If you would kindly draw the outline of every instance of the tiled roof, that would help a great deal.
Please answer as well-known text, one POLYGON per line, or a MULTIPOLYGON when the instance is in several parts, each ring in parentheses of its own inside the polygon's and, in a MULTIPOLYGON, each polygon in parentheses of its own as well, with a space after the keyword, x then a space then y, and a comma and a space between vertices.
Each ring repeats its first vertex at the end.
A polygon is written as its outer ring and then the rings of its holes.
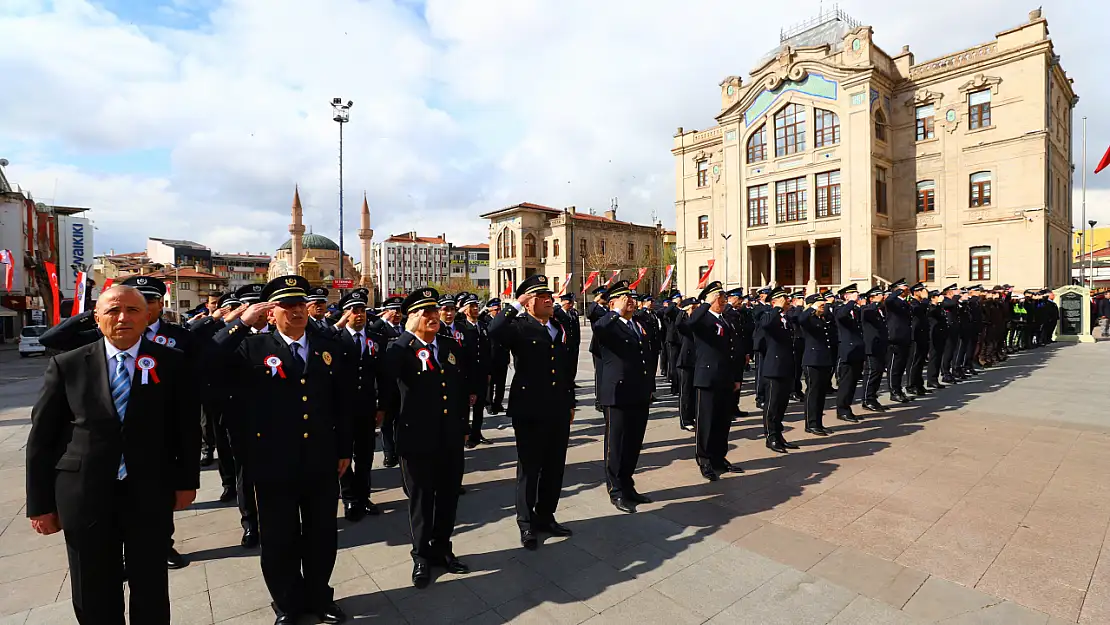
POLYGON ((406 243, 418 243, 441 244, 447 244, 446 240, 442 237, 425 237, 419 236, 413 237, 402 235, 393 235, 385 240, 385 242, 406 243))
MULTIPOLYGON (((143 275, 154 277, 165 280, 172 280, 176 278, 188 278, 218 281, 223 281, 227 279, 218 275, 204 272, 199 272, 193 269, 183 268, 177 271, 158 271, 143 275)), ((122 276, 117 280, 121 282, 131 276, 122 276)))

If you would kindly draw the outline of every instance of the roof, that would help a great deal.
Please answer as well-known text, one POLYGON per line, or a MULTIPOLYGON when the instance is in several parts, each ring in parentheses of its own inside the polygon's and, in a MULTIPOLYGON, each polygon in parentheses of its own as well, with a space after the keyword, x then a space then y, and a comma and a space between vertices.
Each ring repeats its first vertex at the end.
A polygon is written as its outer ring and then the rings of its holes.
POLYGON ((480 215, 480 217, 485 218, 491 217, 501 213, 511 212, 517 210, 534 210, 543 212, 558 213, 562 213, 561 210, 551 207, 536 204, 528 202, 524 202, 518 204, 496 210, 480 215))
POLYGON ((456 249, 489 249, 489 243, 479 243, 479 244, 460 246, 456 246, 456 249))
POLYGON ((206 250, 210 250, 205 246, 196 242, 185 240, 164 239, 151 237, 150 240, 160 242, 166 245, 174 247, 185 247, 206 250))
POLYGON ((790 29, 780 31, 780 44, 761 57, 755 67, 760 68, 787 48, 793 48, 816 47, 824 45, 836 46, 851 32, 861 26, 860 22, 835 7, 832 11, 825 12, 790 29))
MULTIPOLYGON (((173 280, 176 278, 189 278, 216 281, 221 282, 227 279, 218 275, 204 272, 200 272, 193 269, 183 268, 176 271, 157 271, 146 274, 141 274, 150 277, 154 277, 165 280, 173 280)), ((118 277, 115 282, 121 282, 132 276, 131 275, 118 277)))
MULTIPOLYGON (((307 233, 302 236, 302 249, 307 250, 320 250, 339 251, 339 246, 332 240, 325 236, 313 233, 307 233)), ((277 249, 280 250, 291 250, 292 246, 292 239, 290 238, 277 249)))
POLYGON ((416 243, 439 244, 448 244, 444 237, 434 237, 412 236, 408 234, 404 234, 402 235, 392 235, 383 242, 400 243, 416 243))
POLYGON ((271 260, 271 256, 266 254, 235 254, 213 253, 213 260, 225 259, 230 260, 240 260, 263 261, 267 261, 271 260))

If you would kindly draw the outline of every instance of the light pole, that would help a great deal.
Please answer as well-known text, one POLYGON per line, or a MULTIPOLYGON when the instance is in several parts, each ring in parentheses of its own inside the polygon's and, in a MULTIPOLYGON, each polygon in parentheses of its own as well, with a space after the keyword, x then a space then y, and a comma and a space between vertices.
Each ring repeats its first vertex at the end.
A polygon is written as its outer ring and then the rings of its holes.
POLYGON ((728 273, 729 265, 729 252, 728 243, 732 235, 722 233, 721 235, 725 242, 724 247, 724 285, 727 290, 728 285, 729 271, 728 273))
POLYGON ((349 110, 353 105, 353 101, 349 100, 344 105, 340 97, 332 98, 331 104, 333 112, 333 120, 339 124, 339 253, 339 278, 344 279, 344 260, 343 219, 343 125, 349 121, 349 110))
MULTIPOLYGON (((1082 162, 1081 221, 1081 228, 1086 219, 1086 199, 1085 201, 1087 163, 1086 156, 1086 125, 1087 117, 1083 116, 1082 139, 1082 162)), ((1083 252, 1086 247, 1086 243, 1087 239, 1086 232, 1084 232, 1081 250, 1080 261, 1080 286, 1084 285, 1085 282, 1083 256, 1083 252)))
MULTIPOLYGON (((1089 288, 1093 289, 1094 285, 1095 277, 1093 269, 1093 262, 1094 242, 1088 235, 1087 240, 1090 240, 1091 245, 1088 268, 1089 267, 1088 273, 1089 275, 1090 284, 1089 288)), ((1089 220, 1088 223, 1091 229, 1090 234, 1092 237, 1094 234, 1094 230, 1097 220, 1089 220)))

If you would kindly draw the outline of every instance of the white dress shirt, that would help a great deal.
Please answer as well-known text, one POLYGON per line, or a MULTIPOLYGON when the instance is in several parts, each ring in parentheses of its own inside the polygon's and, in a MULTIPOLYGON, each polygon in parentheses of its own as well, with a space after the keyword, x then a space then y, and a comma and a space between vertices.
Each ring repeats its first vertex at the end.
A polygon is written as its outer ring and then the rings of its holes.
MULTIPOLYGON (((305 363, 307 368, 307 364, 309 351, 308 352, 309 347, 307 339, 307 333, 303 334, 300 338, 295 340, 285 335, 278 330, 277 333, 290 349, 291 354, 293 351, 291 345, 295 343, 299 345, 299 350, 298 354, 305 363)), ((300 374, 304 372, 296 372, 300 374)))
POLYGON ((159 333, 161 320, 159 319, 154 322, 155 323, 150 324, 144 334, 145 338, 152 341, 154 337, 159 333))
POLYGON ((351 335, 359 345, 360 357, 366 352, 367 340, 366 329, 356 330, 347 325, 345 328, 351 335))
POLYGON ((108 367, 109 385, 114 377, 117 366, 117 362, 116 358, 118 354, 125 351, 131 356, 125 360, 125 365, 128 371, 129 380, 133 380, 137 357, 141 340, 125 350, 118 349, 105 339, 106 362, 108 367))
POLYGON ((414 335, 417 341, 421 343, 425 348, 428 348, 435 363, 440 363, 438 356, 438 347, 437 342, 434 337, 430 344, 425 342, 417 336, 414 335))

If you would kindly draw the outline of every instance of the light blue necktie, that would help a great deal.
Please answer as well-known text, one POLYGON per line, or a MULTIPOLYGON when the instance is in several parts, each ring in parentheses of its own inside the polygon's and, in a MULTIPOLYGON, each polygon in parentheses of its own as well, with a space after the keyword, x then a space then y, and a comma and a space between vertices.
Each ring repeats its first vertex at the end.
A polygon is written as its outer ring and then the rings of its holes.
MULTIPOLYGON (((124 421, 128 402, 131 383, 130 376, 126 364, 129 352, 121 352, 116 355, 117 365, 111 383, 112 398, 120 421, 124 421)), ((122 480, 128 475, 124 459, 122 454, 117 476, 118 480, 122 480)))

